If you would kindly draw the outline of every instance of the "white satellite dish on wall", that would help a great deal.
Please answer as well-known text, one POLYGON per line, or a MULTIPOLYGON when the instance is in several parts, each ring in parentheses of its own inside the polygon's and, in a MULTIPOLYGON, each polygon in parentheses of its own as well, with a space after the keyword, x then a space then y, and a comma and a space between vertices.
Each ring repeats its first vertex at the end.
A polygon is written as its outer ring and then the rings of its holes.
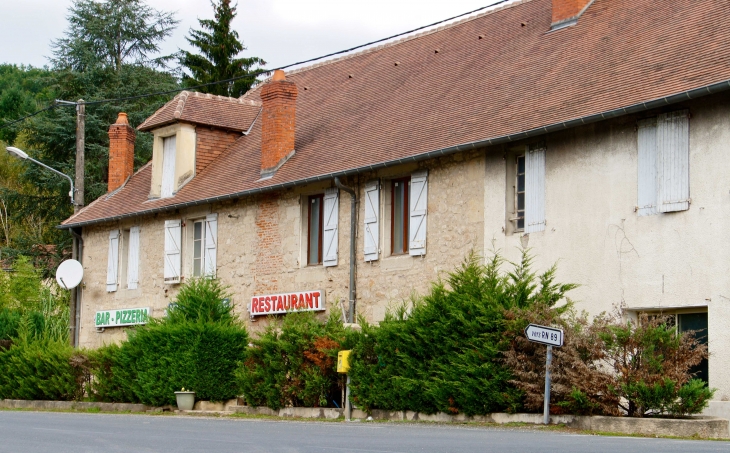
POLYGON ((56 272, 56 280, 61 287, 65 289, 72 289, 79 285, 83 277, 83 267, 79 261, 70 259, 62 262, 59 266, 56 272))

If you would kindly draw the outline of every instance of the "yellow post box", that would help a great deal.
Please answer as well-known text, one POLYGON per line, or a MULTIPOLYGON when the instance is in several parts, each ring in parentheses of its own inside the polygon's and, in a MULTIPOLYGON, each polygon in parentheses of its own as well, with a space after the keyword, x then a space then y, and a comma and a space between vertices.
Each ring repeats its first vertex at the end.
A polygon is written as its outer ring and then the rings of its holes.
POLYGON ((348 373, 350 366, 349 362, 351 350, 343 350, 338 352, 337 371, 339 373, 348 373))

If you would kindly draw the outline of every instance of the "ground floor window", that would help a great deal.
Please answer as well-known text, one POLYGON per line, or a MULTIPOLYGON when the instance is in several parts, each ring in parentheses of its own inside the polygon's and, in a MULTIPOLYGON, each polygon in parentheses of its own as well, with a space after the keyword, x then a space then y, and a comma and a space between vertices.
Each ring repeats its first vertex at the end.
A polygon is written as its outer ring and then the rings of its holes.
MULTIPOLYGON (((677 328, 678 332, 693 331, 695 336, 701 344, 708 345, 708 317, 706 312, 704 313, 695 313, 677 314, 676 317, 677 328)), ((695 378, 700 379, 707 383, 709 376, 709 365, 708 360, 706 357, 702 362, 691 369, 690 372, 693 373, 695 378)))

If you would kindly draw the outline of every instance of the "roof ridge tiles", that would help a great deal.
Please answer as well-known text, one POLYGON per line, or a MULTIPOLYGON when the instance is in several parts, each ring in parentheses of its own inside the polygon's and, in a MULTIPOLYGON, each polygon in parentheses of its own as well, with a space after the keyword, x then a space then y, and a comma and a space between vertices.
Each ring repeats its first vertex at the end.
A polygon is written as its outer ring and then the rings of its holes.
POLYGON ((176 118, 180 118, 182 115, 184 108, 186 100, 190 93, 189 91, 182 91, 175 98, 179 98, 177 106, 173 115, 176 118))

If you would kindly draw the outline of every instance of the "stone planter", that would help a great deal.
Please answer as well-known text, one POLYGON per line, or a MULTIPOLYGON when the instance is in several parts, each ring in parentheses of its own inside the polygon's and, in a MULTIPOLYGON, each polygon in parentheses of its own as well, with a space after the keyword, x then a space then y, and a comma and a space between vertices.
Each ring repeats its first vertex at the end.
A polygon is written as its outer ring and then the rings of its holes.
POLYGON ((195 391, 175 391, 176 396, 177 404, 179 410, 193 410, 194 405, 195 401, 195 391))

